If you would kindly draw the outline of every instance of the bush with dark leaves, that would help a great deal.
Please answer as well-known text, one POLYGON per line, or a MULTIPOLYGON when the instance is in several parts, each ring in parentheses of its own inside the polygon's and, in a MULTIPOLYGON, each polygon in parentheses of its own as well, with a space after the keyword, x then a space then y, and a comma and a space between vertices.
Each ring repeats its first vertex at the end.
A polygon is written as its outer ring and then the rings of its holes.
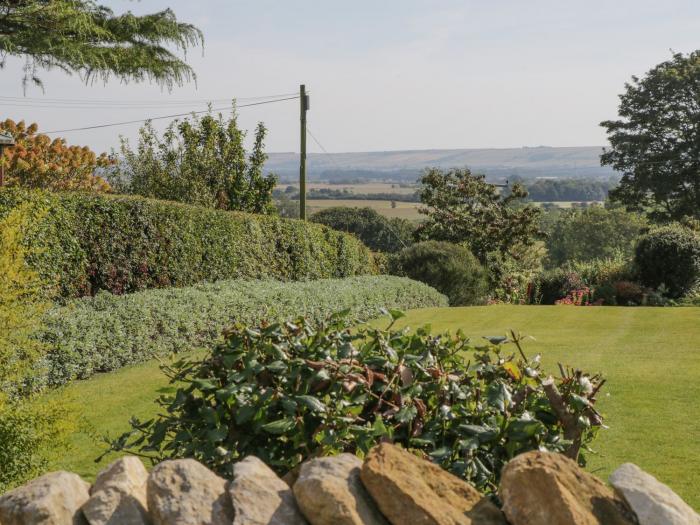
MULTIPOLYGON (((475 346, 462 333, 431 335, 426 327, 415 331, 367 327, 350 321, 342 314, 336 314, 323 323, 313 324, 304 319, 266 326, 236 325, 225 333, 225 340, 202 359, 180 361, 166 368, 176 392, 160 397, 161 414, 148 422, 132 419, 132 430, 112 442, 112 450, 126 450, 151 456, 155 461, 171 458, 193 457, 225 476, 231 476, 234 463, 247 455, 256 455, 282 475, 312 456, 351 452, 361 456, 380 441, 391 441, 413 450, 488 492, 496 489, 503 464, 521 452, 540 449, 560 452, 584 462, 579 450, 592 440, 602 419, 592 406, 602 382, 599 377, 560 367, 563 377, 554 380, 541 370, 538 358, 528 359, 522 349, 520 336, 487 338, 475 346)), ((400 311, 390 312, 394 320, 404 316, 400 311)))

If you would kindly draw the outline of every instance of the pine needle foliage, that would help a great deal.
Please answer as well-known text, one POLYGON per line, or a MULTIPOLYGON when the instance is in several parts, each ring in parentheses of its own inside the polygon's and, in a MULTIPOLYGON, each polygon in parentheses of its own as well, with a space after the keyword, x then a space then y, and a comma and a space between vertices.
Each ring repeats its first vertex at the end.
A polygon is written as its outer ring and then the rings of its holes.
POLYGON ((17 56, 26 59, 24 83, 43 84, 37 74, 39 69, 59 69, 69 74, 76 72, 87 82, 97 79, 105 81, 113 76, 123 81, 152 81, 169 88, 194 78, 194 71, 172 51, 185 51, 204 42, 201 30, 190 24, 179 22, 172 10, 166 9, 152 14, 137 16, 130 12, 117 15, 110 9, 91 0, 0 0, 0 53, 2 57, 17 56))

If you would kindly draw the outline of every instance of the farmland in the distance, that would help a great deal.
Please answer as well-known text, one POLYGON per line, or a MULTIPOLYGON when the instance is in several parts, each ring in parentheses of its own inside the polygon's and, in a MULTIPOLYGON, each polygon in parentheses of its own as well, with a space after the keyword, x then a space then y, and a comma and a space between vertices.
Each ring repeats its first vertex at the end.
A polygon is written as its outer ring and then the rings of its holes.
POLYGON ((313 199, 307 201, 307 212, 310 214, 325 208, 340 206, 349 207, 369 207, 388 217, 398 217, 410 220, 419 220, 422 216, 418 213, 419 203, 395 201, 395 207, 392 207, 392 201, 384 200, 366 200, 344 199, 313 199))
MULTIPOLYGON (((316 190, 325 189, 341 191, 346 190, 355 194, 370 194, 387 193, 407 195, 413 194, 417 190, 417 186, 401 185, 397 183, 369 181, 371 182, 362 182, 343 184, 339 184, 324 182, 307 182, 307 190, 316 190)), ((290 184, 282 182, 277 186, 282 189, 291 186, 298 190, 298 184, 290 184)))
MULTIPOLYGON (((320 199, 307 198, 307 210, 309 214, 326 208, 339 206, 348 207, 369 207, 388 217, 399 217, 414 221, 420 220, 422 216, 418 213, 419 203, 395 201, 393 207, 391 199, 382 200, 366 199, 349 199, 340 197, 336 198, 320 199)), ((417 185, 400 184, 395 182, 359 181, 354 183, 340 184, 325 182, 307 182, 307 191, 311 192, 320 190, 345 191, 360 196, 382 194, 411 195, 419 189, 417 185)), ((564 201, 557 201, 552 203, 557 207, 566 209, 583 204, 603 204, 597 201, 586 202, 564 201)), ((298 193, 299 185, 293 183, 281 182, 278 186, 278 190, 284 190, 289 186, 293 187, 298 193)), ((537 207, 547 204, 542 202, 533 202, 537 207)))

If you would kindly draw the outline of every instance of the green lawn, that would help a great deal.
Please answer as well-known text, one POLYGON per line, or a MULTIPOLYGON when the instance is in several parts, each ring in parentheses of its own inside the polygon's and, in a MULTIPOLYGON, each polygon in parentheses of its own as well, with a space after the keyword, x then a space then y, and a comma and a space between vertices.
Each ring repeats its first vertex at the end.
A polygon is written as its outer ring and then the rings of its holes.
MULTIPOLYGON (((599 404, 610 428, 602 432, 594 446, 601 454, 592 459, 589 468, 605 479, 616 466, 627 461, 635 462, 669 485, 696 508, 700 508, 700 455, 698 449, 700 436, 700 308, 639 308, 536 306, 491 306, 485 307, 430 309, 412 311, 404 321, 412 327, 430 322, 434 331, 461 328, 473 337, 502 334, 510 327, 536 337, 525 346, 528 354, 542 353, 546 368, 554 371, 558 362, 604 373, 608 380, 599 404)), ((127 427, 130 414, 145 416, 154 411, 152 401, 168 386, 154 362, 69 385, 62 393, 80 401, 84 409, 82 416, 84 426, 114 435, 127 427)), ((102 448, 87 431, 74 435, 74 449, 55 463, 54 468, 70 469, 91 480, 104 464, 97 465, 92 461, 102 448)))

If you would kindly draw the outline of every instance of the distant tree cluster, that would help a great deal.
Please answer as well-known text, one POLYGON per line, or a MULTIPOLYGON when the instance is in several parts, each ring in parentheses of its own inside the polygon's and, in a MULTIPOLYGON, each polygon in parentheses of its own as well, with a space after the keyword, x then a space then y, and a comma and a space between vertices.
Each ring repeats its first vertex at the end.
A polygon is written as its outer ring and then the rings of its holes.
POLYGON ((617 181, 612 180, 604 181, 593 179, 541 179, 530 182, 523 183, 528 192, 528 200, 537 202, 586 201, 606 201, 609 191, 617 185, 617 181))
POLYGON ((396 252, 412 244, 415 227, 411 222, 400 218, 387 218, 371 208, 332 207, 318 212, 311 216, 311 221, 323 224, 337 230, 355 234, 364 243, 372 250, 390 253, 396 252))

